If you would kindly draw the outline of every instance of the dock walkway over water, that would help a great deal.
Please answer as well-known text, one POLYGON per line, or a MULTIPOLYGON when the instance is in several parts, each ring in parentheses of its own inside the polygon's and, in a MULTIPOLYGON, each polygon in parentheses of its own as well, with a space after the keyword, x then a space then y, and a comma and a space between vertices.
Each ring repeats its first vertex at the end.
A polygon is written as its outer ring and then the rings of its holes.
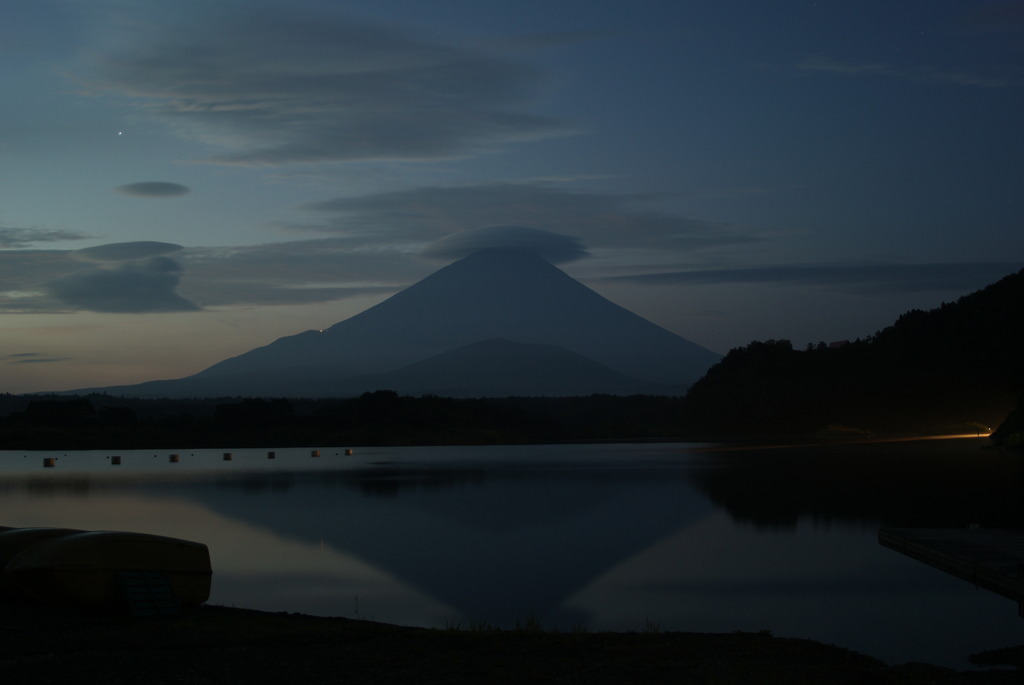
POLYGON ((958 529, 919 529, 881 528, 878 534, 880 544, 1008 598, 1017 601, 1020 612, 1024 617, 1024 531, 1009 529, 987 529, 970 527, 958 529))

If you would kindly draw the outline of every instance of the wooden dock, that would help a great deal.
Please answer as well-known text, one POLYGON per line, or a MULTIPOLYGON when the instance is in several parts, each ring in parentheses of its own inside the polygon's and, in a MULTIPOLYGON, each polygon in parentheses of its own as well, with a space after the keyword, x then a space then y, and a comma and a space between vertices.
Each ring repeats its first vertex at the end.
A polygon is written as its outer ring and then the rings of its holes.
POLYGON ((1019 609, 1024 617, 1024 531, 1008 529, 987 529, 970 527, 959 529, 911 529, 881 528, 877 534, 880 544, 968 581, 976 585, 1018 602, 1019 609))

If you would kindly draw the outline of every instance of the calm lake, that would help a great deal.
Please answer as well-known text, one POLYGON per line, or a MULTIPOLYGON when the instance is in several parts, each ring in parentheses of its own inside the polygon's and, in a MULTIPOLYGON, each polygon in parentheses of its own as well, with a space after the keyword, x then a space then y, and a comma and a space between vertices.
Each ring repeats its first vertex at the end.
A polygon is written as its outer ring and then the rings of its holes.
POLYGON ((383 447, 300 449, 238 449, 184 450, 49 452, 0 451, 0 526, 52 526, 147 532, 201 541, 210 547, 214 570, 212 604, 349 617, 429 627, 533 624, 565 630, 771 631, 777 636, 810 638, 860 651, 893 663, 921 661, 968 669, 968 653, 1024 643, 1024 622, 1013 602, 880 546, 876 538, 884 514, 866 497, 860 510, 828 508, 841 497, 817 492, 817 505, 798 504, 776 479, 733 465, 719 453, 691 444, 606 444, 596 445, 451 447, 383 447))

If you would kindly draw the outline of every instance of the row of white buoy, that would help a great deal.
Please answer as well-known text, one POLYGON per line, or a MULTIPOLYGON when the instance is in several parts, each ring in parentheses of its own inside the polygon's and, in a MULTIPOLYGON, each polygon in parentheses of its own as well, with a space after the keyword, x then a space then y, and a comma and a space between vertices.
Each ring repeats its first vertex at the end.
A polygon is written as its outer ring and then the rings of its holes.
MULTIPOLYGON (((56 467, 57 457, 43 457, 43 468, 49 468, 56 467)), ((119 455, 114 455, 109 457, 111 465, 122 465, 122 457, 119 455)), ((176 453, 171 453, 168 458, 169 463, 180 463, 180 455, 176 453)), ((233 460, 233 452, 224 452, 221 457, 225 461, 229 461, 233 460)), ((321 450, 315 449, 310 452, 312 458, 321 457, 321 450)), ((267 451, 267 459, 276 459, 276 451, 267 451)), ((350 448, 346 448, 343 453, 347 456, 353 455, 353 450, 350 448)))

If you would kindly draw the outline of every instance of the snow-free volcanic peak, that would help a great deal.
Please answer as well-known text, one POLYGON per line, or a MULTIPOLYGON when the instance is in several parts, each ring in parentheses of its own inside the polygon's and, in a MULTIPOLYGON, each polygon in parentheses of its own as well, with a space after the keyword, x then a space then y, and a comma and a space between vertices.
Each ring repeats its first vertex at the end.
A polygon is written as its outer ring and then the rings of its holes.
MULTIPOLYGON (((479 250, 441 269, 377 305, 321 331, 309 331, 284 338, 219 363, 190 377, 112 389, 127 395, 168 396, 349 396, 380 389, 381 374, 396 386, 402 386, 403 371, 414 364, 417 378, 432 377, 425 366, 443 363, 445 369, 470 368, 453 360, 459 354, 477 354, 476 369, 480 369, 477 342, 502 340, 521 345, 515 348, 518 368, 530 374, 527 356, 535 354, 534 372, 539 375, 551 374, 552 346, 594 363, 595 375, 592 384, 575 372, 563 394, 552 388, 547 394, 577 395, 608 391, 610 375, 618 376, 617 393, 679 393, 696 380, 720 357, 716 354, 646 320, 613 303, 579 283, 525 245, 522 249, 492 248, 479 250)), ((477 373, 478 378, 448 379, 444 387, 459 387, 461 395, 500 396, 514 394, 513 389, 484 379, 500 379, 500 374, 477 373)), ((492 353, 502 347, 489 345, 495 364, 501 364, 501 356, 492 353)), ((421 394, 443 391, 416 385, 421 394)))

